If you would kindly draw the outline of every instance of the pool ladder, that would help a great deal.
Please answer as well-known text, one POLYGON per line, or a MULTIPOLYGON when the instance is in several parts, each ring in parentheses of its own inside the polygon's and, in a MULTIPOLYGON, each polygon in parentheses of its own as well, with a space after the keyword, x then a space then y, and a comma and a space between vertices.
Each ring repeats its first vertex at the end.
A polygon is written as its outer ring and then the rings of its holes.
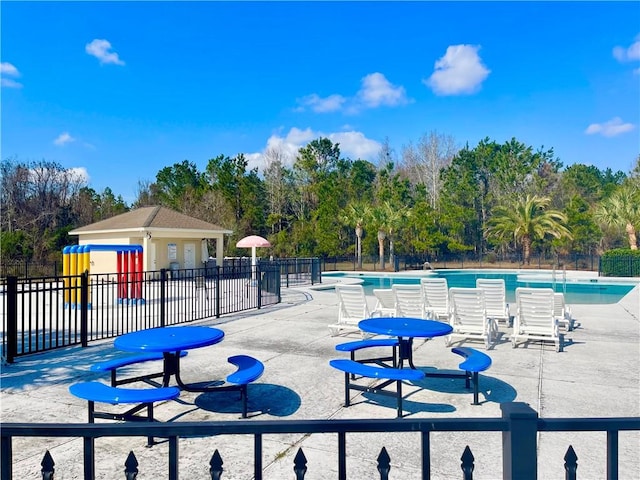
MULTIPOLYGON (((563 294, 567 295, 566 294, 566 267, 563 266, 562 271, 562 288, 563 294)), ((552 287, 555 292, 556 290, 556 271, 555 266, 552 271, 552 287)))

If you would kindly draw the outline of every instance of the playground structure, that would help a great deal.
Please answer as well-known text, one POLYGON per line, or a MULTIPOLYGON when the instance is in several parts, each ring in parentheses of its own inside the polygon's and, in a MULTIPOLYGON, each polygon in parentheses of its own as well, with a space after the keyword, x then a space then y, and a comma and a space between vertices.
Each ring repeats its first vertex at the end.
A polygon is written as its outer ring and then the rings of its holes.
MULTIPOLYGON (((90 271, 90 251, 112 251, 117 253, 117 298, 119 304, 125 303, 142 305, 146 302, 142 297, 143 265, 143 247, 139 245, 125 245, 91 244, 89 245, 81 245, 67 246, 63 248, 63 272, 65 287, 64 292, 64 308, 70 308, 74 309, 80 307, 80 287, 78 275, 90 271)), ((89 310, 91 307, 91 298, 87 301, 89 310)))

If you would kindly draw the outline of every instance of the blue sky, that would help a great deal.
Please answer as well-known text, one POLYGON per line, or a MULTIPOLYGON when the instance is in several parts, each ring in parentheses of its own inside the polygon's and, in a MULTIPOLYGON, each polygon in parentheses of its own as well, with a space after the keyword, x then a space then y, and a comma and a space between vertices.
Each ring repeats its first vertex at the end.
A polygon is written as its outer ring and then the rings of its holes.
POLYGON ((189 159, 203 171, 211 157, 244 153, 253 165, 263 169, 265 149, 275 148, 292 157, 299 147, 322 135, 339 143, 343 156, 376 161, 381 143, 387 138, 398 157, 404 147, 432 131, 452 137, 461 148, 467 143, 473 148, 485 136, 500 143, 514 138, 534 148, 552 149, 565 166, 580 163, 630 172, 640 151, 640 2, 124 2, 1 2, 1 158, 54 161, 85 174, 91 187, 100 193, 107 186, 131 204, 139 181, 153 181, 159 169, 189 159))

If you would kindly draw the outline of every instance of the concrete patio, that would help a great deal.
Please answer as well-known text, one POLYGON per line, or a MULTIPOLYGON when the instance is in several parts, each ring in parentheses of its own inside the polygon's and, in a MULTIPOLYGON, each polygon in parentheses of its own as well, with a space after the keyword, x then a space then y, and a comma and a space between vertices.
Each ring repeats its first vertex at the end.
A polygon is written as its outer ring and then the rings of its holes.
MULTIPOLYGON (((501 324, 502 341, 488 352, 494 364, 480 376, 480 406, 471 405, 472 396, 461 380, 429 378, 403 387, 406 418, 499 418, 501 402, 526 402, 543 417, 640 417, 640 286, 636 288, 614 305, 571 305, 579 328, 567 334, 564 352, 556 354, 553 345, 531 344, 514 349, 505 338, 510 331, 501 324)), ((395 399, 352 392, 352 406, 344 408, 343 374, 329 367, 329 359, 347 357, 334 349, 336 344, 360 337, 356 335, 330 337, 327 325, 337 319, 337 299, 327 280, 321 288, 284 289, 281 305, 196 323, 218 327, 226 333, 223 343, 190 351, 182 364, 183 377, 189 381, 222 378, 233 371, 226 357, 242 353, 256 357, 266 365, 264 375, 249 387, 249 420, 395 418, 395 399)), ((14 364, 2 366, 0 408, 3 422, 87 422, 87 403, 69 394, 68 387, 75 382, 93 380, 108 382, 108 376, 88 372, 90 364, 118 354, 110 341, 19 358, 14 364)), ((419 433, 393 434, 347 434, 347 469, 350 480, 376 478, 376 458, 384 445, 392 459, 390 479, 420 479, 420 442, 419 433)), ((292 459, 301 446, 308 460, 306 479, 337 478, 337 440, 334 434, 309 435, 270 435, 264 437, 264 479, 295 478, 292 459)), ((502 479, 501 433, 442 433, 431 434, 432 479, 461 479, 460 456, 468 444, 476 460, 474 479, 502 479)), ((578 479, 601 479, 606 477, 606 433, 539 433, 538 479, 564 479, 564 454, 571 444, 578 455, 578 479)), ((216 436, 180 440, 180 478, 208 478, 209 461, 216 448, 223 457, 225 479, 252 479, 253 439, 249 436, 216 436)), ((133 450, 140 464, 138 480, 167 478, 167 443, 145 448, 145 438, 103 438, 96 441, 96 479, 124 478, 123 465, 129 450, 133 450)), ((38 478, 43 455, 48 449, 56 462, 56 479, 82 478, 82 439, 14 439, 14 478, 38 478)), ((240 418, 241 404, 236 393, 183 393, 178 400, 157 404, 155 414, 159 420, 176 422, 218 420, 236 421, 240 418)), ((447 348, 442 337, 427 341, 416 340, 414 358, 417 368, 456 370, 461 359, 447 348)), ((620 433, 620 479, 640 479, 640 432, 620 433)), ((156 370, 159 366, 147 363, 129 369, 131 375, 156 370)), ((484 351, 481 344, 466 343, 484 351)))

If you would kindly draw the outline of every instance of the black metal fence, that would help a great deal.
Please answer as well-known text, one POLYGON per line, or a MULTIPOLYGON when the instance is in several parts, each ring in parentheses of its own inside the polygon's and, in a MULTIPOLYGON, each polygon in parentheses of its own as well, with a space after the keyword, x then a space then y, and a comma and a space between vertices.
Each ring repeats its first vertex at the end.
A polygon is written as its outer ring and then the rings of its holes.
MULTIPOLYGON (((271 434, 336 434, 337 440, 338 480, 347 480, 347 434, 393 432, 399 435, 409 432, 420 432, 421 478, 430 479, 432 474, 430 447, 432 432, 500 432, 502 437, 502 479, 533 480, 538 479, 538 432, 606 432, 606 480, 617 480, 619 476, 619 432, 640 430, 640 418, 570 418, 542 419, 528 404, 516 402, 501 404, 502 418, 400 419, 310 420, 179 422, 96 424, 17 424, 4 423, 1 432, 1 452, 3 460, 0 472, 0 480, 11 480, 13 476, 13 440, 20 437, 65 438, 83 438, 83 472, 71 472, 79 466, 75 460, 72 465, 57 464, 47 450, 40 462, 35 456, 30 470, 41 470, 43 478, 53 478, 54 473, 75 478, 81 475, 87 480, 95 478, 95 460, 112 462, 114 458, 96 459, 94 440, 101 437, 152 437, 168 439, 168 461, 158 460, 169 467, 166 475, 161 476, 170 480, 179 480, 179 439, 218 437, 220 451, 232 458, 237 458, 237 452, 224 452, 226 435, 253 435, 253 472, 243 472, 256 480, 263 479, 263 436, 271 434)), ((564 462, 555 467, 558 473, 555 477, 573 480, 578 478, 578 453, 569 445, 564 456, 564 462)), ((460 455, 460 473, 451 472, 451 478, 473 479, 473 468, 483 459, 476 460, 468 445, 460 455)), ((293 458, 293 479, 303 480, 308 470, 318 471, 321 467, 309 464, 301 447, 293 458)), ((371 478, 389 480, 392 460, 384 446, 377 456, 377 475, 371 472, 371 478)), ((220 479, 223 472, 222 454, 216 447, 207 466, 211 479, 220 479)), ((132 450, 126 459, 122 458, 124 479, 136 478, 139 472, 135 455, 132 450)), ((633 445, 623 444, 623 450, 633 449, 633 445)), ((594 478, 589 471, 581 478, 594 478)), ((378 452, 371 452, 371 458, 378 452)))
MULTIPOLYGON (((465 254, 445 254, 437 256, 429 255, 395 255, 392 259, 386 258, 384 264, 384 271, 399 271, 403 270, 452 268, 450 269, 477 268, 558 269, 562 268, 587 271, 598 271, 600 256, 593 254, 548 255, 542 254, 533 254, 528 263, 524 262, 521 255, 510 255, 463 253, 465 254)), ((360 267, 355 256, 324 257, 320 258, 322 271, 351 270, 377 271, 381 270, 380 258, 376 256, 363 256, 360 267)))
POLYGON ((280 265, 281 281, 284 287, 298 286, 308 284, 313 285, 322 281, 321 273, 322 271, 320 258, 282 258, 275 261, 280 265))
MULTIPOLYGON (((464 254, 422 255, 395 255, 393 259, 385 258, 385 271, 392 270, 396 271, 405 270, 440 268, 520 268, 556 269, 563 268, 588 271, 602 271, 599 255, 593 254, 548 255, 542 254, 532 254, 528 264, 524 262, 521 255, 501 255, 492 253, 481 255, 473 253, 464 254)), ((354 270, 376 271, 380 270, 379 256, 363 256, 361 269, 354 255, 345 256, 302 258, 281 258, 270 261, 261 259, 260 264, 277 262, 280 266, 283 285, 294 285, 321 283, 321 271, 354 270)), ((3 261, 0 267, 0 278, 15 276, 19 278, 42 277, 54 277, 62 275, 61 266, 58 262, 42 263, 26 261, 3 261)), ((250 257, 224 259, 223 267, 237 268, 250 265, 250 257)))
POLYGON ((19 278, 40 277, 54 277, 62 274, 62 262, 35 262, 29 259, 21 260, 2 260, 0 263, 0 278, 5 278, 11 276, 15 276, 19 278))
POLYGON ((15 357, 79 344, 86 346, 89 342, 114 337, 128 332, 189 322, 262 307, 281 302, 281 286, 280 265, 276 262, 260 264, 256 269, 248 265, 171 271, 161 270, 122 277, 116 274, 84 274, 75 276, 20 279, 12 276, 0 282, 2 318, 2 358, 11 363, 15 357))
POLYGON ((600 276, 629 277, 640 277, 640 255, 618 255, 614 256, 604 256, 600 259, 599 272, 600 276))

